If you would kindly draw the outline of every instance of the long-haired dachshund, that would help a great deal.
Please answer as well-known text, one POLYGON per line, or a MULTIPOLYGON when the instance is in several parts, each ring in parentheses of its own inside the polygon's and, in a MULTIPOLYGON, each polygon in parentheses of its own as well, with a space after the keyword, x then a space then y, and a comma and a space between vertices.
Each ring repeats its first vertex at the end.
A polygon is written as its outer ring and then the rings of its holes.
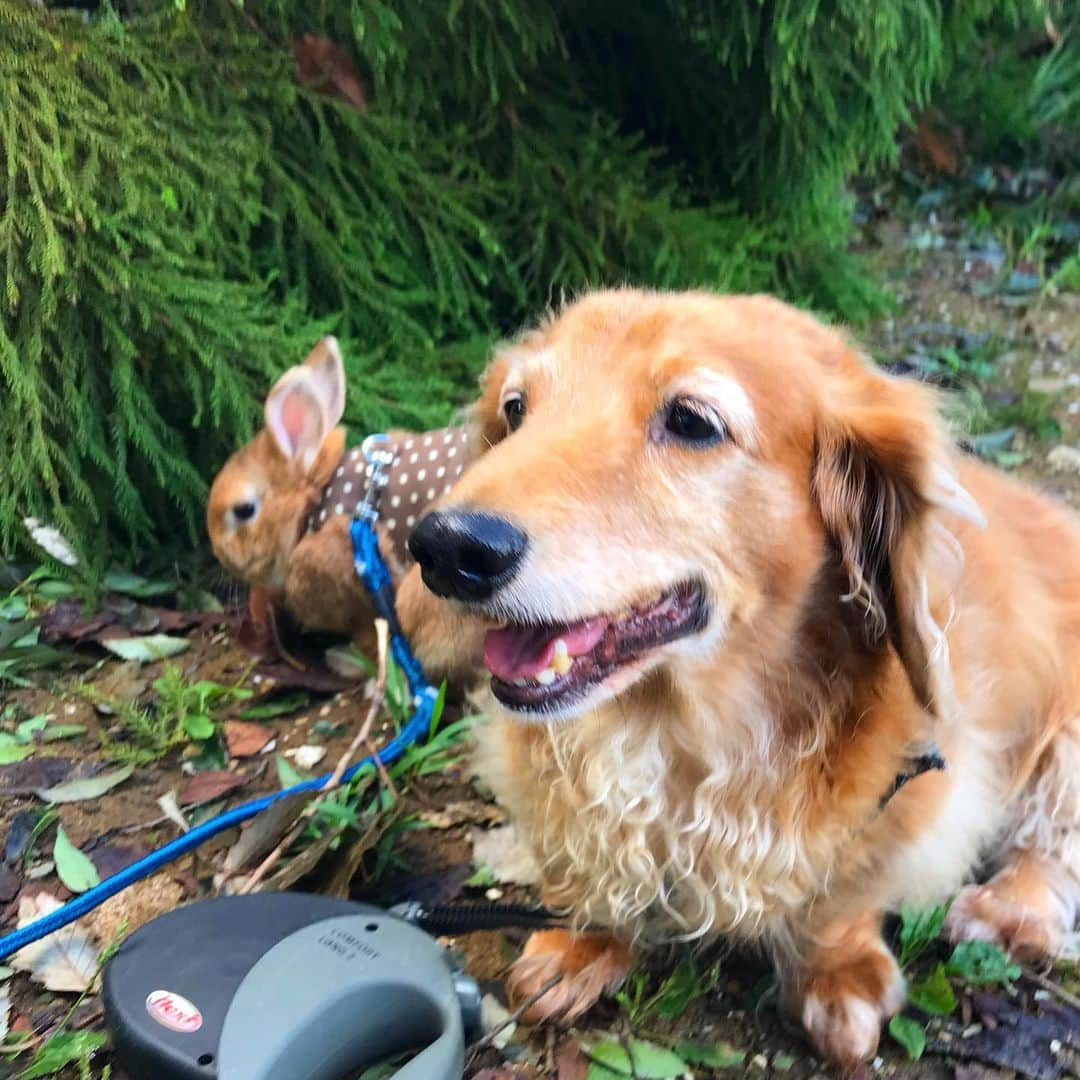
POLYGON ((540 858, 547 902, 569 908, 589 933, 551 931, 533 936, 511 979, 522 999, 559 971, 566 977, 533 1008, 533 1017, 576 1016, 628 968, 631 948, 661 940, 729 938, 762 944, 775 958, 790 1005, 823 1056, 850 1067, 874 1054, 882 1022, 903 1004, 903 979, 880 931, 883 913, 903 903, 929 904, 959 890, 946 926, 952 938, 990 938, 1022 957, 1052 955, 1075 922, 1080 894, 1080 529, 1063 508, 951 449, 926 387, 882 374, 841 334, 775 299, 619 291, 591 294, 495 355, 473 416, 480 458, 415 528, 410 548, 421 566, 400 584, 398 607, 422 657, 436 671, 486 665, 493 707, 481 750, 486 773, 540 858), (936 745, 947 768, 917 776, 884 802, 906 765, 936 745), (990 879, 964 886, 984 864, 990 879))

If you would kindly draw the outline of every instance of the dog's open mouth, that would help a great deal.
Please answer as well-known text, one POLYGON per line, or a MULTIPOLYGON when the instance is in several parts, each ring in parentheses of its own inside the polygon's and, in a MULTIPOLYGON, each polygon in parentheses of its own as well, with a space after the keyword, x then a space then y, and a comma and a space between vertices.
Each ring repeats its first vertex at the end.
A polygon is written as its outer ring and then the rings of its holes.
POLYGON ((493 675, 491 684, 494 695, 507 707, 524 711, 549 711, 574 701, 619 669, 631 665, 656 648, 703 629, 708 613, 704 591, 699 584, 687 582, 668 590, 651 603, 631 608, 617 616, 600 615, 569 624, 531 625, 512 625, 488 631, 484 642, 484 662, 493 675))

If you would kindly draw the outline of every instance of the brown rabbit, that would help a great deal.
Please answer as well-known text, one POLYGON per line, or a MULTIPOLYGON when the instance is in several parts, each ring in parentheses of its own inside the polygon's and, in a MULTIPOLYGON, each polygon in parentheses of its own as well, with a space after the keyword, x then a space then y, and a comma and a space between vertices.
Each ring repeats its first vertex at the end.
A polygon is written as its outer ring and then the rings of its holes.
MULTIPOLYGON (((266 427, 228 460, 211 485, 206 521, 214 554, 228 571, 251 587, 251 612, 257 624, 266 629, 275 608, 284 608, 304 629, 333 631, 366 638, 375 617, 367 592, 355 573, 349 529, 353 510, 367 489, 366 460, 359 449, 346 451, 345 429, 339 425, 345 406, 345 374, 338 342, 332 337, 324 337, 301 364, 286 371, 271 389, 265 404, 266 427)), ((444 629, 442 613, 423 588, 405 545, 413 524, 432 500, 446 493, 473 454, 464 428, 419 434, 391 432, 389 445, 395 459, 380 497, 379 540, 411 632, 428 641, 436 672, 440 654, 456 661, 459 654, 435 643, 444 629)))

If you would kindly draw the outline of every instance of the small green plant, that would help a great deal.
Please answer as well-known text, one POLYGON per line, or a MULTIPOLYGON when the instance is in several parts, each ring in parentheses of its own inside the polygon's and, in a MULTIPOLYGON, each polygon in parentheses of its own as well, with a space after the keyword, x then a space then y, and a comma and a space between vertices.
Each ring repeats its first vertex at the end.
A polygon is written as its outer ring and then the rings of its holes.
POLYGON ((920 909, 904 905, 901 910, 901 925, 899 933, 899 949, 898 962, 904 972, 928 950, 936 943, 948 912, 950 904, 944 903, 928 909, 920 909))
POLYGON ((104 1032, 85 1029, 74 1031, 68 1029, 68 1025, 89 992, 89 988, 95 985, 105 965, 119 947, 127 933, 126 920, 98 957, 96 970, 88 985, 88 989, 79 994, 57 1026, 46 1040, 38 1046, 32 1058, 23 1071, 18 1074, 17 1080, 33 1080, 57 1075, 71 1065, 77 1069, 79 1080, 110 1080, 112 1067, 107 1065, 95 1078, 91 1068, 93 1056, 109 1041, 104 1032))
POLYGON ((217 711, 235 702, 250 698, 252 691, 235 686, 228 687, 209 680, 189 682, 178 665, 166 664, 161 675, 151 685, 156 697, 149 706, 144 707, 132 702, 108 701, 89 688, 86 693, 93 700, 104 703, 113 709, 120 723, 121 735, 107 738, 105 751, 114 759, 139 763, 157 760, 172 750, 189 742, 208 744, 218 736, 217 711))
POLYGON ((703 969, 694 959, 684 959, 662 981, 654 992, 649 993, 652 982, 650 972, 635 968, 628 976, 622 988, 615 996, 616 1000, 624 1009, 631 1023, 637 1025, 652 1015, 665 1019, 674 1019, 683 1014, 689 1005, 713 990, 719 979, 719 964, 703 969))
POLYGON ((46 567, 39 567, 20 581, 6 593, 0 595, 0 685, 32 686, 27 676, 33 671, 54 666, 68 659, 68 654, 40 642, 40 630, 34 618, 43 599, 58 599, 71 594, 70 587, 62 579, 49 577, 46 567))
MULTIPOLYGON (((951 1014, 958 1005, 951 978, 967 985, 1001 985, 1008 988, 1022 972, 997 945, 982 941, 959 942, 954 948, 947 961, 938 961, 929 972, 916 977, 910 969, 937 947, 939 936, 952 901, 927 909, 904 907, 901 911, 901 925, 898 938, 898 963, 908 979, 907 1003, 929 1017, 943 1017, 951 1014)), ((893 1039, 902 1046, 912 1060, 920 1059, 926 1047, 926 1025, 911 1016, 899 1014, 891 1018, 888 1030, 893 1039)))

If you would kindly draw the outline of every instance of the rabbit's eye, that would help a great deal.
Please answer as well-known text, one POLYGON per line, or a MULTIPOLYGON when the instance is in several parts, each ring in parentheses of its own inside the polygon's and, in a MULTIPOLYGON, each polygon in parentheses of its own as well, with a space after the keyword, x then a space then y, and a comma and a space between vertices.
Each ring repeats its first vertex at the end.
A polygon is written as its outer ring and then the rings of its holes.
POLYGON ((257 504, 249 501, 236 504, 232 507, 232 513, 236 522, 247 522, 254 518, 257 511, 257 504))

